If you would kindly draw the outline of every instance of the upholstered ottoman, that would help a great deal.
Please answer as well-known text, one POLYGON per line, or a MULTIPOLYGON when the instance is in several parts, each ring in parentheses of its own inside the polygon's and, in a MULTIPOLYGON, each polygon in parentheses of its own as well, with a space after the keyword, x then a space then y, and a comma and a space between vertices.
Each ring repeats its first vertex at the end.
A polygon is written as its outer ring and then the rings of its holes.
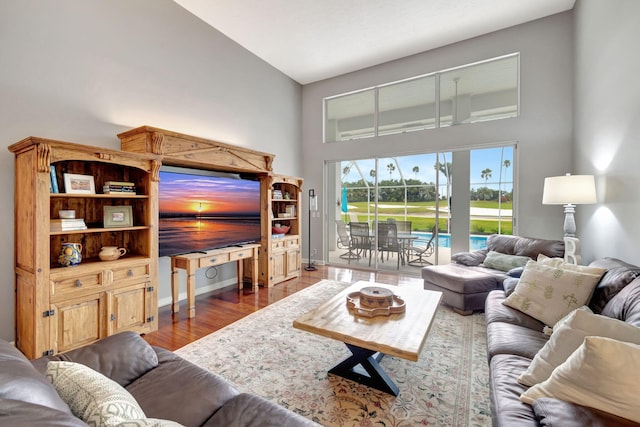
POLYGON ((485 300, 489 292, 499 288, 499 282, 496 277, 490 274, 463 266, 452 264, 428 266, 422 269, 422 276, 424 280, 424 289, 429 290, 439 291, 443 293, 442 302, 453 307, 456 312, 463 315, 468 315, 472 314, 474 310, 483 310, 485 305, 485 300))

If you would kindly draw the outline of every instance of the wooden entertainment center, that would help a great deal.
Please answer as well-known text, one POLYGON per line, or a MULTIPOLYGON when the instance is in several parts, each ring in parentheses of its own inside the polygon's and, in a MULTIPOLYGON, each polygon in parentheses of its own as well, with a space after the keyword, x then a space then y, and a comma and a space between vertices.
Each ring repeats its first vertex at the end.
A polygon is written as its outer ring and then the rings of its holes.
MULTIPOLYGON (((261 208, 261 239, 256 263, 254 244, 250 256, 244 251, 234 259, 245 264, 238 270, 240 283, 246 279, 267 287, 300 275, 301 266, 300 211, 302 179, 272 173, 274 155, 205 139, 147 126, 120 133, 121 151, 34 137, 29 137, 8 147, 15 156, 15 237, 16 345, 29 359, 54 354, 89 344, 107 336, 126 330, 145 333, 157 330, 158 296, 158 174, 162 164, 248 174, 260 178, 261 208), (86 228, 53 230, 51 226, 61 210, 75 210, 76 217, 84 220, 86 228), (52 192, 52 182, 63 183, 66 173, 79 177, 82 189, 91 183, 98 191, 52 192), (83 259, 76 265, 64 268, 59 262, 61 248, 69 244, 80 249, 83 259), (103 185, 109 181, 132 182, 136 193, 101 194, 103 185), (102 261, 99 254, 104 246, 124 247, 128 251, 121 259, 102 261), (122 226, 106 226, 105 207, 121 209, 122 226), (277 224, 290 227, 285 235, 274 235, 273 228, 277 224)), ((202 256, 197 266, 220 265, 231 251, 213 261, 202 256)))

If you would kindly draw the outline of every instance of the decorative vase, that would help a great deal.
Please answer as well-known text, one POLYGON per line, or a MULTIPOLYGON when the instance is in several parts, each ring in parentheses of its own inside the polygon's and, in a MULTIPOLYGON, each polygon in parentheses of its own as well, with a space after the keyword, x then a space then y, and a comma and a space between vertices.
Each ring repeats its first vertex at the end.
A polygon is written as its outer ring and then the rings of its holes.
POLYGON ((99 254, 99 258, 103 261, 110 261, 117 260, 121 256, 125 255, 128 251, 124 248, 119 248, 116 246, 106 246, 101 248, 101 250, 99 254))
POLYGON ((82 244, 78 243, 63 243, 60 252, 58 260, 61 265, 67 267, 76 265, 80 263, 82 259, 81 250, 82 252, 82 244))

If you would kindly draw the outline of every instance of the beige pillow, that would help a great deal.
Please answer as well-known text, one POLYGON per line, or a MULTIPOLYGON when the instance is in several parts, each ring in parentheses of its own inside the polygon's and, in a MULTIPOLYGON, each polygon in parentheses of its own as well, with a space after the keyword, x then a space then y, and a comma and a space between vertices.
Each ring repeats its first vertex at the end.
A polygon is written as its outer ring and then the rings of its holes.
POLYGON ((67 404, 74 415, 91 426, 113 426, 124 427, 145 426, 172 427, 181 425, 172 421, 145 418, 145 414, 131 394, 118 384, 100 373, 82 364, 64 361, 52 361, 47 363, 47 376, 60 396, 67 404))
POLYGON ((541 321, 547 325, 552 326, 571 311, 586 304, 590 298, 595 287, 606 270, 601 268, 588 267, 558 262, 557 266, 533 261, 528 261, 518 283, 514 290, 502 303, 517 310, 521 311, 541 321))
POLYGON ((543 331, 546 335, 552 335, 553 331, 555 330, 564 324, 573 313, 575 310, 579 310, 586 311, 590 313, 594 313, 593 312, 588 306, 585 305, 583 306, 571 311, 570 313, 564 316, 564 317, 554 324, 553 328, 546 326, 544 326, 543 331))
POLYGON ((518 382, 525 385, 532 386, 547 379, 555 368, 561 364, 582 344, 586 336, 601 336, 623 341, 640 344, 640 328, 634 326, 619 320, 581 310, 575 310, 566 320, 563 324, 556 328, 547 342, 538 352, 525 372, 519 376, 518 382))
POLYGON ((522 402, 529 404, 542 397, 550 397, 593 408, 640 423, 640 405, 638 405, 638 389, 640 382, 640 346, 603 337, 590 336, 586 338, 581 346, 562 364, 555 369, 549 379, 528 389, 520 398, 522 402))

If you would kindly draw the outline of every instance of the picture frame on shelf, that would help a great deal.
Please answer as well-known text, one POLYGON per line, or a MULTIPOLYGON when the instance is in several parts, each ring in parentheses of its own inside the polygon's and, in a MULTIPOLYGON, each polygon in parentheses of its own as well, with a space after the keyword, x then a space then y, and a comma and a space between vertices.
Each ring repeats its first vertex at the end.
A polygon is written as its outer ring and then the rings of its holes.
POLYGON ((104 206, 103 215, 103 224, 104 228, 108 228, 129 227, 133 226, 133 220, 132 207, 127 205, 122 205, 120 206, 104 206))
POLYGON ((79 174, 63 173, 64 178, 65 192, 68 194, 95 194, 95 188, 94 177, 90 175, 81 175, 79 174))

